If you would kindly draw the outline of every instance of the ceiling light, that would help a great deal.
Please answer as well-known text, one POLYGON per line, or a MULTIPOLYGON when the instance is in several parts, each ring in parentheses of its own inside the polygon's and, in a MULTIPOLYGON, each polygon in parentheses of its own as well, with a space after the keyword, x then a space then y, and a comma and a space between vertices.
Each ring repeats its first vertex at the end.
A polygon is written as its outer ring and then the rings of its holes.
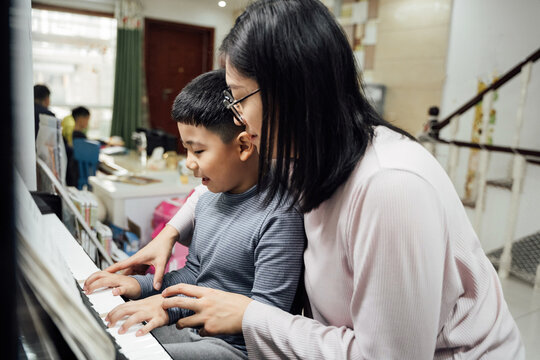
POLYGON ((224 7, 228 4, 224 1, 219 1, 218 4, 218 6, 223 7, 224 7))

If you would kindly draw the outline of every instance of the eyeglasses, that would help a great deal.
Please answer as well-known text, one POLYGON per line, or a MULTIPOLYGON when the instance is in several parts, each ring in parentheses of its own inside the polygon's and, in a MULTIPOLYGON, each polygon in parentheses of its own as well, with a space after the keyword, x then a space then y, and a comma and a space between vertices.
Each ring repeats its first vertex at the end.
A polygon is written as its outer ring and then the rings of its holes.
POLYGON ((245 120, 242 117, 236 105, 240 104, 243 101, 260 91, 260 89, 257 89, 245 96, 240 99, 236 100, 235 101, 229 89, 223 91, 224 101, 223 99, 223 104, 227 109, 231 110, 235 119, 241 124, 245 126, 246 124, 245 120))

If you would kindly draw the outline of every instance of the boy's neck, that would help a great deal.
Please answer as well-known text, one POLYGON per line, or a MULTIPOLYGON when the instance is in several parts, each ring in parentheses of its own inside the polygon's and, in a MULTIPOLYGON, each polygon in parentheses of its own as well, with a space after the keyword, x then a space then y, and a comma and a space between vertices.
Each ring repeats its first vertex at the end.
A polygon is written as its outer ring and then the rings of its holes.
POLYGON ((244 163, 241 169, 241 177, 238 185, 232 189, 226 192, 235 194, 239 194, 243 193, 247 191, 257 184, 258 180, 258 157, 255 153, 244 163))
POLYGON ((244 193, 253 187, 257 184, 257 176, 253 179, 249 179, 251 180, 245 179, 247 180, 243 182, 233 189, 232 189, 226 192, 228 193, 235 194, 240 194, 244 193))

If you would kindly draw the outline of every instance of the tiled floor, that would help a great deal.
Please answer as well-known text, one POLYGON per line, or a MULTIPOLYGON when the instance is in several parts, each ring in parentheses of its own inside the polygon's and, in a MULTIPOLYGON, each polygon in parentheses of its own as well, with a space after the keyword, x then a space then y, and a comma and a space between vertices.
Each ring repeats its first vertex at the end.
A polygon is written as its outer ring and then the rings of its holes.
POLYGON ((540 289, 534 290, 531 285, 513 277, 510 277, 501 281, 505 298, 509 308, 515 320, 520 331, 527 355, 527 360, 540 360, 540 289))

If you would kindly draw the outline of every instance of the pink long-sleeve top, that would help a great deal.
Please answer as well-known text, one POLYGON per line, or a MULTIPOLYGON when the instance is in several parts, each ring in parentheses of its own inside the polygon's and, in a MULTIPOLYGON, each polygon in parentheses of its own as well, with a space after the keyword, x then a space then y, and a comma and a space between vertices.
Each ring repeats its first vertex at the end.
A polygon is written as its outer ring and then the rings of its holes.
POLYGON ((305 228, 309 244, 305 252, 305 283, 313 318, 295 316, 255 301, 251 302, 244 315, 242 327, 250 358, 257 359, 482 359, 523 359, 525 355, 518 330, 505 302, 497 274, 484 253, 452 183, 437 161, 420 145, 384 127, 378 127, 373 142, 347 181, 332 196, 315 210, 305 215, 305 228))

